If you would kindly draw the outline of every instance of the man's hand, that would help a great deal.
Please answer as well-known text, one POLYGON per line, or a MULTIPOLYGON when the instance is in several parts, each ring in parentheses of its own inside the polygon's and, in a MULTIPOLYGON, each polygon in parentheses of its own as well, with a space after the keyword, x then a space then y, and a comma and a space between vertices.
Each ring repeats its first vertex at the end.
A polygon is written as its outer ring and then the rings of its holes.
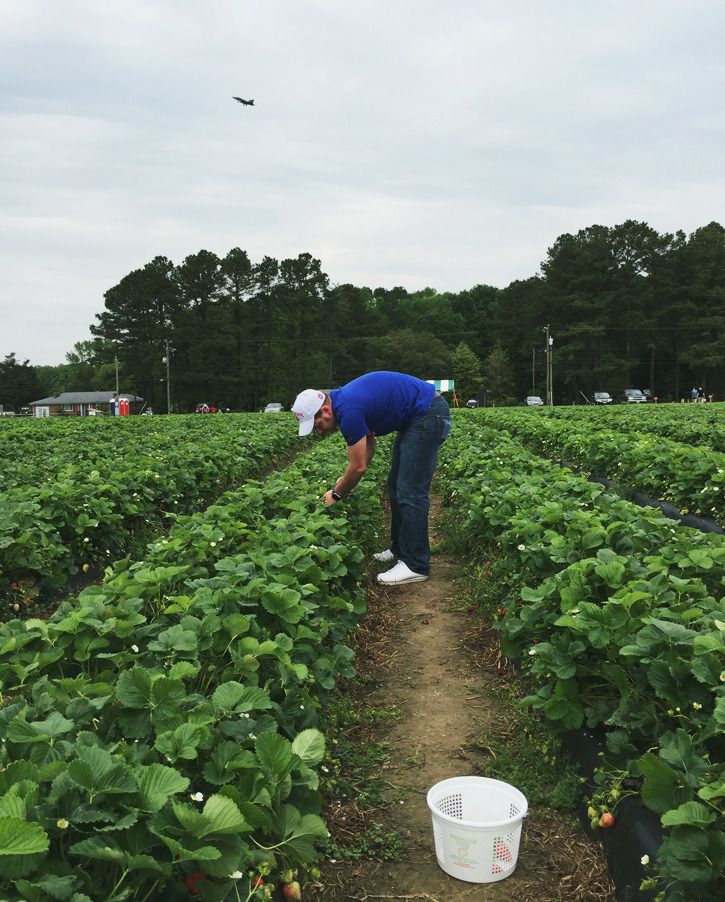
POLYGON ((325 506, 329 506, 336 503, 334 498, 332 496, 332 489, 330 489, 322 496, 325 506))

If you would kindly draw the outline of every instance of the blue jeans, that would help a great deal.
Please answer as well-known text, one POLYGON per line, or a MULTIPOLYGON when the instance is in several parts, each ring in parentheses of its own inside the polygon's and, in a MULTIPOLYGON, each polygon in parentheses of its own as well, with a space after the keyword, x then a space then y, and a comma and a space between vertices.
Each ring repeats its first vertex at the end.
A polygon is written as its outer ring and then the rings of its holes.
POLYGON ((399 432, 395 441, 390 472, 387 481, 387 488, 391 509, 391 551, 414 572, 427 575, 429 571, 430 551, 428 532, 429 491, 438 456, 439 447, 449 434, 451 427, 450 411, 447 403, 441 395, 436 395, 429 409, 399 432))

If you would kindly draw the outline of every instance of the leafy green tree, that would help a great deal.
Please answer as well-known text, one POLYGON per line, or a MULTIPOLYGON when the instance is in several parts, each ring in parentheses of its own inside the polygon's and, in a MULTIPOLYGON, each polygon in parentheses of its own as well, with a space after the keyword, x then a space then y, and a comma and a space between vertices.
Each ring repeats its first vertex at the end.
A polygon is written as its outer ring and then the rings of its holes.
POLYGON ((388 336, 375 340, 370 350, 371 370, 390 370, 404 372, 422 379, 433 379, 450 378, 451 355, 442 340, 430 334, 417 332, 410 329, 394 331, 388 336))
MULTIPOLYGON (((498 293, 494 307, 490 333, 507 352, 514 377, 515 395, 519 397, 529 393, 534 379, 537 389, 543 380, 545 370, 543 360, 545 339, 543 330, 549 311, 549 290, 544 279, 535 276, 525 280, 517 280, 498 293)), ((488 359, 489 351, 483 359, 488 359)))
POLYGON ((497 344, 488 355, 485 362, 485 368, 488 402, 495 406, 503 406, 515 404, 514 387, 514 378, 508 353, 501 344, 497 344))
POLYGON ((238 409, 245 409, 253 405, 248 396, 249 381, 247 371, 250 342, 248 333, 249 321, 249 301, 252 296, 252 265, 246 252, 235 246, 221 261, 221 271, 224 278, 220 298, 217 334, 223 338, 223 350, 219 357, 218 379, 221 394, 220 403, 238 409))
POLYGON ((377 310, 381 316, 385 325, 384 331, 389 332, 409 325, 404 322, 404 317, 401 312, 401 303, 409 294, 403 286, 397 286, 391 289, 377 288, 373 292, 374 302, 377 310))
POLYGON ((24 406, 40 398, 38 380, 35 370, 27 359, 19 363, 14 352, 7 355, 0 363, 0 402, 5 410, 17 412, 24 406))
POLYGON ((684 376, 694 383, 721 398, 725 395, 725 380, 722 363, 725 358, 725 230, 719 223, 713 222, 689 235, 689 240, 675 251, 679 299, 678 362, 685 365, 684 376))
POLYGON ((66 390, 68 366, 68 364, 60 364, 56 365, 36 365, 35 369, 38 382, 38 397, 33 400, 59 394, 66 390))
POLYGON ((141 395, 156 408, 164 409, 166 390, 164 383, 166 367, 163 362, 166 339, 173 339, 173 320, 183 306, 175 266, 165 257, 157 257, 140 269, 132 272, 104 294, 106 310, 97 316, 98 323, 90 326, 91 334, 114 343, 125 371, 135 384, 130 389, 141 395))
MULTIPOLYGON (((456 317, 457 328, 461 330, 455 337, 467 344, 480 360, 484 360, 495 344, 493 324, 502 290, 482 283, 468 290, 449 295, 451 307, 456 317)), ((454 334, 446 323, 446 330, 450 336, 454 334)))
MULTIPOLYGON (((72 351, 66 354, 65 379, 65 391, 100 391, 115 390, 115 349, 112 342, 97 337, 90 340, 77 342, 72 351)), ((125 391, 131 391, 131 386, 127 385, 125 376, 119 367, 119 387, 125 391)))
POLYGON ((454 310, 451 294, 439 294, 435 289, 427 288, 421 291, 410 294, 398 301, 398 321, 405 324, 405 328, 432 334, 437 334, 444 330, 450 335, 459 336, 466 334, 466 324, 462 315, 454 310))
POLYGON ((454 352, 451 359, 451 370, 455 381, 456 393, 460 403, 464 404, 468 398, 477 398, 482 389, 481 368, 481 362, 465 342, 460 342, 454 352))
POLYGON ((376 341, 370 337, 385 334, 382 316, 376 306, 372 292, 367 288, 359 288, 350 284, 343 284, 329 289, 324 300, 320 334, 328 338, 327 354, 329 375, 324 384, 328 386, 344 384, 362 373, 374 369, 372 358, 374 354, 376 341))

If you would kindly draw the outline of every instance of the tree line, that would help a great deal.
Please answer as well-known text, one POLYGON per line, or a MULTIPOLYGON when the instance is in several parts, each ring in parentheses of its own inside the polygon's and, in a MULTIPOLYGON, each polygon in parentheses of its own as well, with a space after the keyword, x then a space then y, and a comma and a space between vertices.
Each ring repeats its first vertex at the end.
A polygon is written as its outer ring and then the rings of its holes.
POLYGON ((553 336, 554 401, 581 401, 595 390, 615 391, 625 387, 648 388, 663 400, 680 400, 696 384, 721 399, 725 392, 725 229, 715 221, 691 233, 660 234, 645 223, 630 220, 612 227, 593 225, 574 234, 562 234, 547 252, 538 274, 500 289, 483 283, 459 292, 332 285, 320 262, 307 252, 291 259, 251 261, 246 251, 235 247, 222 257, 205 249, 186 257, 179 266, 161 255, 125 276, 104 294, 105 307, 91 327, 92 340, 77 343, 61 367, 34 367, 10 354, 0 366, 0 403, 17 405, 59 391, 113 389, 117 361, 121 389, 141 395, 158 411, 166 410, 167 345, 169 350, 170 393, 174 410, 191 410, 199 401, 239 410, 256 410, 273 400, 288 406, 301 387, 334 387, 372 369, 395 369, 426 378, 455 378, 459 400, 475 397, 499 404, 520 402, 525 394, 545 394, 545 325, 553 336))

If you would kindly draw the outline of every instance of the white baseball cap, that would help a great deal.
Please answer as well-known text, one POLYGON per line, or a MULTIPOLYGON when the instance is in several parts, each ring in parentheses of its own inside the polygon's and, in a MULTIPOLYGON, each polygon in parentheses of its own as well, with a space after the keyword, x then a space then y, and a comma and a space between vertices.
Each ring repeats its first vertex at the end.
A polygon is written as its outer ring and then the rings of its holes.
POLYGON ((292 407, 292 411, 297 419, 299 424, 299 435, 302 436, 308 435, 313 429, 315 416, 323 405, 326 397, 324 393, 318 390, 308 389, 301 392, 297 397, 292 407))

